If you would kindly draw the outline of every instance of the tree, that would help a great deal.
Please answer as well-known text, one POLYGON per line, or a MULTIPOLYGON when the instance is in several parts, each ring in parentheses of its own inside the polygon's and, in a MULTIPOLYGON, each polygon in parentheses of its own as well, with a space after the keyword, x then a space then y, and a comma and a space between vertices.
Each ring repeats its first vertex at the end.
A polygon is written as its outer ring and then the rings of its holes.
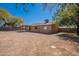
POLYGON ((79 3, 77 7, 77 4, 61 4, 61 6, 60 10, 57 15, 57 19, 59 16, 59 21, 58 21, 60 24, 69 26, 70 25, 76 25, 77 27, 77 33, 79 36, 79 21, 76 21, 76 16, 78 15, 79 18, 79 11, 78 13, 79 9, 79 3))
POLYGON ((5 9, 0 9, 0 26, 3 22, 3 25, 7 20, 7 19, 10 15, 11 14, 7 14, 9 13, 4 10, 5 9))
MULTIPOLYGON (((54 6, 58 6, 59 10, 58 8, 57 11, 55 14, 55 18, 54 19, 56 20, 54 20, 57 24, 62 25, 68 26, 72 25, 75 26, 73 25, 77 26, 77 29, 79 27, 75 20, 75 16, 77 13, 76 12, 78 8, 76 4, 72 3, 65 3, 51 4, 45 3, 41 5, 44 7, 44 10, 47 9, 50 11, 50 9, 51 11, 54 6)), ((20 4, 21 5, 24 7, 26 5, 28 6, 28 4, 20 4)), ((25 8, 28 9, 26 6, 23 10, 25 10, 25 8)), ((35 3, 34 6, 36 5, 35 3)), ((18 4, 18 6, 19 6, 19 5, 18 4)))
POLYGON ((12 16, 7 12, 3 9, 0 9, 0 22, 4 23, 0 25, 5 26, 12 26, 12 27, 21 25, 22 23, 23 25, 23 22, 21 18, 16 17, 12 16))
MULTIPOLYGON (((75 17, 76 14, 76 11, 77 11, 77 7, 76 7, 76 4, 68 4, 68 3, 67 4, 61 4, 60 10, 58 12, 56 17, 56 20, 59 22, 60 25, 64 19, 64 23, 65 23, 65 21, 68 21, 69 18, 69 22, 68 22, 68 25, 70 22, 74 22, 75 20, 72 20, 75 19, 74 17, 75 17), (72 19, 73 18, 73 19, 72 19), (58 20, 59 19, 59 20, 58 20), (67 19, 67 20, 66 19, 67 19)), ((74 23, 72 23, 72 26, 74 23)))
POLYGON ((23 25, 23 22, 20 18, 11 16, 9 17, 7 22, 5 22, 4 26, 9 26, 13 27, 20 26, 22 23, 23 25))
POLYGON ((59 6, 59 4, 55 3, 37 3, 39 4, 35 3, 16 3, 16 10, 19 10, 17 9, 22 8, 24 10, 22 11, 26 13, 30 11, 29 5, 30 6, 32 6, 33 7, 38 5, 41 6, 43 11, 45 11, 47 9, 50 11, 52 11, 52 8, 55 6, 59 6))

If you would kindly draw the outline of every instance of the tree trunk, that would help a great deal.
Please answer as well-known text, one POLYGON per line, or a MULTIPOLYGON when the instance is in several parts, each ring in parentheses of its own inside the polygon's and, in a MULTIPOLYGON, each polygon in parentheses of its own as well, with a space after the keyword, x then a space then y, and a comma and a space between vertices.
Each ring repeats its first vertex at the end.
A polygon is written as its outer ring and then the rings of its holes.
POLYGON ((77 35, 79 35, 79 25, 77 25, 77 35))

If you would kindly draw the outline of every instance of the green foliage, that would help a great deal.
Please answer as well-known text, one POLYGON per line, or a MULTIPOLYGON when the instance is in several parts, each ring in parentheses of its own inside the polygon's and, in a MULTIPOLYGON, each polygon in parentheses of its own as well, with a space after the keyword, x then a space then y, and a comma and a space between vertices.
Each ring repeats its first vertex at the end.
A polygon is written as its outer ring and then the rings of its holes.
POLYGON ((8 14, 9 13, 4 10, 5 9, 0 9, 0 25, 3 26, 18 26, 22 24, 23 22, 21 19, 21 18, 10 16, 12 15, 8 14))
MULTIPOLYGON (((43 10, 49 9, 47 10, 52 11, 52 7, 53 8, 57 6, 59 9, 57 10, 57 14, 56 12, 54 16, 55 16, 54 20, 55 18, 54 23, 55 23, 60 26, 76 26, 75 22, 75 18, 74 18, 76 14, 77 9, 78 9, 76 5, 77 4, 71 3, 58 3, 56 4, 52 3, 54 4, 50 3, 52 4, 47 3, 43 3, 42 5, 40 2, 39 6, 40 4, 43 8, 43 10)), ((30 5, 35 6, 38 4, 34 4, 30 3, 31 4, 24 3, 22 4, 21 2, 20 4, 16 4, 16 8, 18 9, 21 5, 23 7, 23 11, 27 10, 25 11, 29 10, 28 6, 30 5)))
POLYGON ((55 19, 56 23, 57 23, 61 26, 76 26, 75 22, 75 18, 74 18, 76 14, 77 8, 76 4, 70 4, 72 3, 68 4, 69 3, 65 4, 60 4, 60 8, 55 19))
POLYGON ((23 22, 21 19, 16 17, 11 16, 9 17, 7 22, 5 22, 4 26, 8 25, 6 26, 12 26, 13 27, 21 25, 23 22))
POLYGON ((53 3, 16 3, 16 10, 19 10, 17 9, 22 8, 22 10, 25 14, 26 13, 30 11, 30 7, 29 9, 30 5, 32 7, 38 6, 37 5, 42 7, 42 11, 43 9, 44 11, 48 9, 50 11, 52 11, 52 8, 57 5, 59 4, 53 3))

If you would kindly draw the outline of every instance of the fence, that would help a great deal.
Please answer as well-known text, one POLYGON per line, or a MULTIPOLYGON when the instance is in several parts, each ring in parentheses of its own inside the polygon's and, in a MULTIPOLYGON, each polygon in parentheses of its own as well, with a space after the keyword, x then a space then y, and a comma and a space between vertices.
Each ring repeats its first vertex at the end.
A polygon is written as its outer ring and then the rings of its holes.
POLYGON ((58 32, 64 32, 75 33, 76 32, 76 28, 58 28, 58 32))
POLYGON ((11 31, 18 30, 19 27, 0 27, 0 31, 11 31))
MULTIPOLYGON (((58 28, 57 32, 64 32, 75 33, 76 32, 76 28, 58 28)), ((11 31, 20 30, 20 27, 0 27, 0 31, 11 31)), ((27 30, 27 29, 26 28, 26 30, 27 30)))

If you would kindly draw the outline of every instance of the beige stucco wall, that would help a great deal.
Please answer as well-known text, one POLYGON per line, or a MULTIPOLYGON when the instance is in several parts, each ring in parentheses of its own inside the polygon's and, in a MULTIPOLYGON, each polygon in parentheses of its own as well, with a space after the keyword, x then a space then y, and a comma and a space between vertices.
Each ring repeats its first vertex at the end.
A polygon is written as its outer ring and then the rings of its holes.
POLYGON ((37 28, 36 30, 35 28, 36 26, 31 26, 31 31, 36 32, 45 33, 49 33, 47 34, 51 33, 55 33, 58 32, 58 27, 54 24, 52 25, 41 25, 37 26, 37 28))
POLYGON ((58 31, 58 25, 54 24, 52 24, 52 31, 53 33, 57 33, 58 31))
POLYGON ((45 26, 40 26, 40 28, 39 32, 46 33, 52 33, 51 28, 52 30, 52 26, 50 25, 43 25, 45 26), (46 28, 46 29, 45 30, 45 28, 46 28))
POLYGON ((30 31, 39 32, 40 29, 38 25, 37 28, 39 29, 35 29, 36 26, 31 26, 31 27, 30 31))

